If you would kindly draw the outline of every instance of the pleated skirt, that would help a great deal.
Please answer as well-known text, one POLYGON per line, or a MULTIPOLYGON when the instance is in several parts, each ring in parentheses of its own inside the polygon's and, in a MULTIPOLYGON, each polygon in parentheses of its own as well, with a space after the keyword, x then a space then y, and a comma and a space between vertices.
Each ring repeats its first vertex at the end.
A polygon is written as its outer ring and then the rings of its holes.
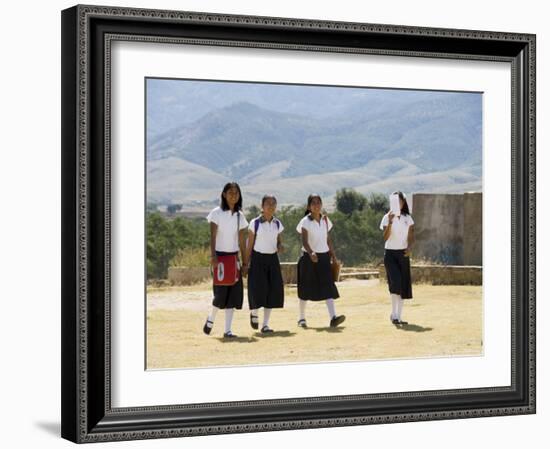
POLYGON ((307 253, 303 253, 299 259, 298 264, 297 282, 298 284, 298 297, 304 300, 319 301, 331 298, 335 299, 339 298, 339 292, 333 280, 330 263, 330 256, 328 252, 325 253, 317 253, 318 259, 317 263, 312 262, 310 257, 307 253))
POLYGON ((284 305, 284 288, 279 259, 277 253, 271 254, 265 254, 253 251, 251 256, 250 267, 248 275, 248 300, 250 309, 255 309, 263 307, 268 308, 282 308, 284 305))
POLYGON ((410 258, 404 255, 405 251, 404 249, 395 250, 389 249, 385 249, 384 258, 384 263, 387 277, 388 285, 390 293, 396 294, 400 295, 402 299, 412 299, 412 288, 410 262, 410 258))
MULTIPOLYGON (((223 286, 213 285, 213 305, 221 309, 231 308, 242 309, 243 303, 243 285, 242 276, 239 274, 239 281, 233 285, 229 286, 223 286)), ((216 255, 233 255, 238 253, 217 252, 216 255)))

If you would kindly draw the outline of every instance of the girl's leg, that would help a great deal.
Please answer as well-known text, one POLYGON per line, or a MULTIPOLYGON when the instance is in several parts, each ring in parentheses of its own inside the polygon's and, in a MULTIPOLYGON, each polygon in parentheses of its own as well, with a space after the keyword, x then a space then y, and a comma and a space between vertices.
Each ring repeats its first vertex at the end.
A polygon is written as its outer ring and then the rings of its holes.
POLYGON ((258 327, 259 320, 258 315, 258 309, 250 309, 250 322, 251 326, 253 329, 257 329, 258 327))
POLYGON ((214 306, 213 305, 210 313, 208 316, 208 321, 209 321, 213 324, 214 321, 219 310, 220 310, 218 307, 214 306))
POLYGON ((270 308, 265 307, 264 310, 264 318, 262 327, 264 327, 268 326, 269 320, 271 313, 272 309, 270 308))
POLYGON ((330 298, 326 300, 326 303, 330 319, 333 319, 336 315, 335 307, 333 298, 330 298))
POLYGON ((219 310, 219 308, 213 305, 210 314, 209 314, 205 323, 203 327, 203 331, 205 334, 209 335, 212 329, 216 315, 219 310))
POLYGON ((404 301, 401 297, 400 295, 396 295, 397 297, 397 318, 400 322, 401 320, 402 312, 404 301))
POLYGON ((305 328, 307 327, 305 316, 305 313, 307 301, 305 300, 299 299, 299 315, 298 326, 305 328))
POLYGON ((307 301, 305 300, 300 299, 299 302, 299 311, 300 309, 299 315, 299 319, 300 321, 303 320, 305 321, 305 313, 307 301))
POLYGON ((231 334, 231 329, 233 316, 234 310, 233 308, 226 308, 225 311, 225 334, 231 334))
POLYGON ((399 314, 398 309, 399 305, 400 295, 394 294, 390 294, 392 302, 392 309, 391 320, 398 320, 399 318, 399 314))

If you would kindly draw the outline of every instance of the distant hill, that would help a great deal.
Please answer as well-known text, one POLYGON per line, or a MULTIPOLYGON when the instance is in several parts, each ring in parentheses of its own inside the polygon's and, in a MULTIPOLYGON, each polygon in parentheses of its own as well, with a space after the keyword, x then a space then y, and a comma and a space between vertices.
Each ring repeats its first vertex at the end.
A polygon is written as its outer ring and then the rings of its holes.
MULTIPOLYGON (((316 191, 330 200, 339 187, 352 187, 361 192, 389 192, 398 188, 405 191, 460 192, 468 190, 481 190, 482 156, 481 95, 442 92, 388 91, 366 90, 349 101, 340 101, 327 118, 323 114, 305 115, 268 109, 246 101, 240 101, 217 108, 212 107, 203 115, 168 131, 149 134, 147 149, 147 194, 149 202, 165 203, 176 202, 191 207, 209 207, 218 200, 221 187, 229 180, 238 180, 251 201, 257 203, 263 193, 272 192, 278 196, 280 203, 301 204, 309 192, 316 191)), ((297 95, 291 110, 304 110, 308 100, 297 95)), ((148 127, 156 112, 148 111, 148 127)))

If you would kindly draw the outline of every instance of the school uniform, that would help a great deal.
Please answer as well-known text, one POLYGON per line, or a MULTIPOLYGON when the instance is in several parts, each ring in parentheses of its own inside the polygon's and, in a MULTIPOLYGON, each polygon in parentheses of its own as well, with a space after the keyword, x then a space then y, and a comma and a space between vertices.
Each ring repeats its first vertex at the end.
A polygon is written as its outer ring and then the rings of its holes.
POLYGON ((253 247, 250 262, 250 266, 248 274, 248 295, 249 307, 252 311, 261 307, 272 309, 273 308, 282 308, 284 304, 284 288, 277 248, 278 235, 284 230, 282 223, 274 216, 270 222, 261 217, 257 217, 250 222, 249 229, 255 234, 253 247))
MULTIPOLYGON (((410 258, 404 254, 408 245, 408 237, 409 227, 413 225, 414 221, 411 215, 402 215, 393 218, 390 236, 385 242, 384 263, 386 271, 389 290, 391 294, 400 295, 401 299, 412 299, 412 288, 410 264, 410 258)), ((389 226, 389 212, 382 218, 379 229, 383 230, 385 226, 389 226)))
POLYGON ((312 262, 310 257, 305 248, 302 246, 302 254, 298 262, 298 297, 303 300, 318 301, 329 299, 335 299, 339 298, 339 293, 332 277, 330 261, 329 249, 327 241, 328 232, 332 229, 333 225, 328 216, 321 216, 321 220, 318 223, 309 213, 299 222, 296 228, 297 232, 301 234, 303 229, 307 230, 308 238, 308 243, 313 252, 315 252, 318 258, 318 263, 312 262))
MULTIPOLYGON (((239 251, 239 231, 248 227, 248 223, 242 211, 234 213, 230 210, 224 211, 221 207, 217 207, 210 212, 207 217, 208 222, 214 222, 217 226, 215 249, 217 256, 226 255, 238 255, 239 251)), ((231 308, 242 309, 243 301, 243 286, 242 277, 240 274, 238 282, 230 286, 225 286, 213 285, 213 305, 218 308, 223 309, 227 309, 231 308)))

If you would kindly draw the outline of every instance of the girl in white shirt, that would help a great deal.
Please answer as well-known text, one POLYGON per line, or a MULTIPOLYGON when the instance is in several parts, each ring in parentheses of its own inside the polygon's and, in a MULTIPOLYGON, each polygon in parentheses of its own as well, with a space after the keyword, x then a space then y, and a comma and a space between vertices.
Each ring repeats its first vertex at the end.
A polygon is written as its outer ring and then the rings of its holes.
POLYGON ((307 301, 325 301, 329 312, 330 326, 334 328, 346 320, 344 315, 336 315, 334 300, 339 297, 339 293, 332 277, 331 262, 336 262, 337 260, 329 233, 333 226, 329 218, 321 213, 322 201, 319 195, 311 194, 308 198, 307 207, 304 218, 298 224, 296 230, 301 234, 302 242, 302 254, 298 262, 298 291, 300 310, 298 325, 303 328, 307 327, 305 316, 305 312, 307 301))
POLYGON ((270 333, 274 331, 268 326, 272 308, 282 308, 284 304, 284 286, 278 254, 282 249, 281 233, 284 229, 283 224, 274 215, 277 204, 276 198, 271 195, 265 195, 262 199, 262 214, 250 222, 248 234, 247 257, 249 262, 248 273, 248 297, 250 312, 250 323, 253 329, 259 329, 258 309, 264 307, 264 318, 261 330, 262 333, 270 333))
POLYGON ((221 205, 212 210, 207 217, 210 224, 211 246, 211 265, 216 271, 218 262, 217 257, 223 255, 238 255, 240 249, 244 264, 241 270, 238 282, 233 285, 227 286, 213 285, 214 296, 211 311, 203 327, 203 332, 210 335, 218 310, 225 309, 225 325, 224 338, 233 338, 237 336, 231 330, 234 309, 241 309, 243 302, 243 288, 242 275, 246 275, 247 262, 245 248, 246 230, 248 223, 242 211, 242 194, 239 186, 235 181, 225 185, 221 194, 221 205))
POLYGON ((385 242, 384 263, 386 271, 389 290, 392 303, 392 312, 390 318, 393 324, 409 324, 401 320, 403 305, 405 299, 412 299, 412 288, 410 264, 410 256, 411 248, 414 242, 414 222, 409 210, 405 195, 399 191, 392 194, 399 196, 400 211, 400 215, 397 216, 390 211, 382 218, 380 228, 383 232, 385 242))

